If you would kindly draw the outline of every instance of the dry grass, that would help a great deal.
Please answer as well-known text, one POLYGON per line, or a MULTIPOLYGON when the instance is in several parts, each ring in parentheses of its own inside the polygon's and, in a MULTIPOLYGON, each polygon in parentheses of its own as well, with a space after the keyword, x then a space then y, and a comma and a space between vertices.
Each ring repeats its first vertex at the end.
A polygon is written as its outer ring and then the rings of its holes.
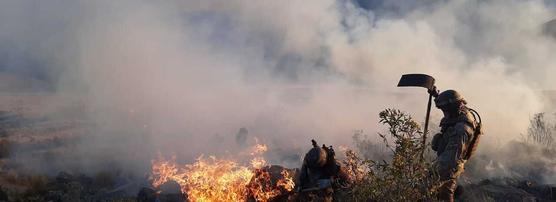
POLYGON ((543 146, 550 147, 554 140, 554 135, 556 132, 556 123, 551 122, 546 118, 544 113, 537 113, 531 118, 529 127, 527 133, 526 142, 531 143, 538 144, 543 146))

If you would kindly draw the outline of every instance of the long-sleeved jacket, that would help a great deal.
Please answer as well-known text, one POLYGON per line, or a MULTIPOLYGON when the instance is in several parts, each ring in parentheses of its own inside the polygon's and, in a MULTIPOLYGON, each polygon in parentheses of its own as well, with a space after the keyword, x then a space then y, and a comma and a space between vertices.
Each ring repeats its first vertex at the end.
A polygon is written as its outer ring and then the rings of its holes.
POLYGON ((446 178, 451 178, 455 177, 458 166, 462 166, 465 161, 463 158, 471 140, 473 137, 476 126, 476 122, 472 114, 466 107, 462 107, 459 111, 458 115, 453 117, 448 118, 446 117, 441 120, 441 133, 434 136, 432 143, 432 149, 435 150, 438 156, 437 162, 440 175, 446 178))

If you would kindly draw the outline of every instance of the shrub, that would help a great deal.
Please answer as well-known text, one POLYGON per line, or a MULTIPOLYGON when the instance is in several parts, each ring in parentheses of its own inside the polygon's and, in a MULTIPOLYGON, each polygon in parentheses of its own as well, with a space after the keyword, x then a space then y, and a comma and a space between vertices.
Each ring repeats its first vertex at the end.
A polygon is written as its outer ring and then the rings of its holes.
POLYGON ((556 124, 552 123, 545 119, 544 113, 537 113, 531 118, 529 127, 527 133, 526 142, 539 144, 545 146, 551 146, 554 139, 553 135, 556 129, 556 124))
POLYGON ((432 173, 432 162, 421 158, 421 152, 425 150, 427 146, 422 143, 423 134, 418 123, 413 120, 410 116, 399 110, 393 109, 387 109, 379 113, 380 122, 388 127, 388 133, 385 134, 381 133, 378 134, 382 139, 387 148, 391 149, 391 159, 388 161, 384 160, 378 161, 370 159, 361 159, 354 151, 348 150, 346 153, 346 159, 342 162, 348 171, 353 177, 353 181, 349 196, 351 201, 435 201, 436 193, 436 188, 438 184, 437 175, 432 173))

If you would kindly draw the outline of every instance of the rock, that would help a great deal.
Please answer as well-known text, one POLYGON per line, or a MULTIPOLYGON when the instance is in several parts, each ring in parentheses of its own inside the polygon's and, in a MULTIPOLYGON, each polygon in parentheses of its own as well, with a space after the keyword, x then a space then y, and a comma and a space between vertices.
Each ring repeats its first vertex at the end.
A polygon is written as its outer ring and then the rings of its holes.
POLYGON ((159 198, 161 202, 183 202, 187 201, 187 195, 181 192, 181 187, 177 182, 173 181, 169 181, 165 183, 161 185, 160 185, 159 189, 160 191, 159 198))
POLYGON ((169 181, 159 186, 161 187, 157 188, 160 190, 162 194, 171 194, 182 193, 181 191, 181 187, 177 182, 173 181, 169 181))
POLYGON ((155 190, 150 188, 142 188, 139 192, 137 196, 137 202, 157 202, 158 198, 157 194, 155 190))

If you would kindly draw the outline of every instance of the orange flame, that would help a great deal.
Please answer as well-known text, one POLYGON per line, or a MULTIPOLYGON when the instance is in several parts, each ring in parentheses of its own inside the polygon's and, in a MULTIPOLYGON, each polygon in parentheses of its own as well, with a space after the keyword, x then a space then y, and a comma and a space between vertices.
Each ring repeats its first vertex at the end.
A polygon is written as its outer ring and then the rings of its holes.
POLYGON ((263 168, 266 164, 265 159, 259 156, 267 150, 266 145, 256 145, 250 154, 254 156, 250 163, 250 167, 240 165, 233 160, 219 159, 213 156, 206 158, 202 156, 198 158, 193 164, 177 165, 175 155, 170 160, 166 160, 160 155, 158 159, 152 161, 152 186, 157 187, 169 181, 175 181, 180 185, 183 193, 187 193, 189 200, 194 202, 215 201, 245 201, 249 198, 253 198, 257 201, 267 201, 284 193, 290 192, 294 186, 293 180, 291 174, 284 169, 275 184, 272 185, 271 174, 263 168))
POLYGON ((279 179, 276 186, 284 188, 286 191, 290 192, 294 189, 295 185, 294 181, 293 180, 293 175, 289 173, 286 169, 281 172, 282 178, 279 179))
POLYGON ((272 177, 270 172, 266 169, 256 169, 254 177, 248 186, 250 194, 255 201, 267 201, 276 197, 292 191, 295 185, 291 176, 287 170, 282 170, 278 179, 273 183, 272 177))

